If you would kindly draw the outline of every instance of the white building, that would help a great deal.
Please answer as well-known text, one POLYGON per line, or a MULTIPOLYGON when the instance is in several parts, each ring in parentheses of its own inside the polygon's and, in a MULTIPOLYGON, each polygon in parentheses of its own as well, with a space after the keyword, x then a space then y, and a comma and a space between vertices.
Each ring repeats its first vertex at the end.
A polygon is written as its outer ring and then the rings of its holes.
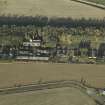
POLYGON ((30 55, 30 57, 26 56, 17 56, 17 58, 15 59, 20 60, 25 60, 38 61, 48 61, 49 59, 49 57, 45 56, 47 57, 41 57, 35 56, 31 57, 30 55))
POLYGON ((23 46, 28 46, 37 47, 41 46, 41 40, 34 40, 36 41, 28 42, 23 42, 23 46))

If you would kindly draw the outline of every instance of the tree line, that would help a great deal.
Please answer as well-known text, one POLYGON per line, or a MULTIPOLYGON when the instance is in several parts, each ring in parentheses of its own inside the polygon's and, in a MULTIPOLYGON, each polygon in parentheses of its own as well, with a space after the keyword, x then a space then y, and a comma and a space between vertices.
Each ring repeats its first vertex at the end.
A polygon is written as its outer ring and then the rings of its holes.
POLYGON ((49 18, 45 16, 38 16, 34 17, 30 16, 6 16, 2 15, 1 17, 0 15, 0 26, 5 25, 3 24, 11 26, 12 25, 22 26, 33 25, 43 27, 43 26, 47 26, 50 25, 48 26, 59 27, 81 27, 79 26, 84 27, 105 27, 105 18, 103 19, 87 19, 83 18, 79 19, 68 18, 56 17, 49 18))

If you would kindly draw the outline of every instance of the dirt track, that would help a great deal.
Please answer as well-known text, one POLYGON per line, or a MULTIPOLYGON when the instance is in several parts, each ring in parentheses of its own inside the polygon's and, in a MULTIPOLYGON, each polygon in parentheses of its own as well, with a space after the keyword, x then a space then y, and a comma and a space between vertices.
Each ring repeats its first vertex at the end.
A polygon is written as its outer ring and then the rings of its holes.
POLYGON ((40 80, 41 81, 59 80, 65 79, 68 80, 81 80, 79 79, 84 78, 87 82, 93 86, 98 87, 105 87, 105 66, 103 65, 81 65, 59 64, 27 64, 17 64, 13 63, 15 64, 0 64, 0 87, 8 86, 12 86, 16 84, 27 84, 36 82, 40 80))

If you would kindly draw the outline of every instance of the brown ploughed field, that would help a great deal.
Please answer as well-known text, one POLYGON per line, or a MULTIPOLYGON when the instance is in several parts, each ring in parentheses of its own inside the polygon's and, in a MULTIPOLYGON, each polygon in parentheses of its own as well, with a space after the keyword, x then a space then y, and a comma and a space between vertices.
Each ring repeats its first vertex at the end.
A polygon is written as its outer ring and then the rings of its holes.
POLYGON ((85 65, 73 64, 45 64, 29 63, 23 64, 25 63, 19 63, 21 64, 16 63, 12 63, 10 64, 0 64, 0 87, 13 86, 17 84, 28 84, 40 81, 44 82, 44 81, 61 80, 81 80, 81 78, 84 78, 87 82, 88 83, 93 86, 98 87, 105 87, 105 66, 103 65, 89 65, 83 64, 85 65))

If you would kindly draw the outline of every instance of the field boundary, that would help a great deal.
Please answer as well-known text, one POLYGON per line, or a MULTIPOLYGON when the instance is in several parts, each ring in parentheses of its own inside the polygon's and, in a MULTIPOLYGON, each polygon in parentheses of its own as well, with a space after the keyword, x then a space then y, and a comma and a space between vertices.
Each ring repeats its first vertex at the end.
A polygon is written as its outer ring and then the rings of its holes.
POLYGON ((104 9, 105 11, 105 6, 104 5, 91 2, 90 2, 83 0, 71 0, 77 2, 88 5, 102 9, 104 9))
POLYGON ((85 91, 87 88, 93 88, 97 90, 98 89, 100 88, 98 88, 92 87, 85 83, 80 81, 74 80, 60 80, 58 81, 48 81, 44 82, 38 81, 37 83, 33 83, 24 85, 23 83, 23 85, 21 84, 14 85, 13 87, 4 87, 0 88, 0 95, 10 94, 21 93, 31 91, 43 90, 50 89, 58 88, 67 87, 72 87, 77 88, 81 90, 81 89, 85 91))
POLYGON ((63 88, 68 87, 72 87, 78 89, 89 97, 98 105, 103 105, 101 101, 98 100, 94 97, 90 95, 86 92, 87 90, 92 88, 96 90, 97 92, 98 90, 98 88, 94 88, 88 85, 83 82, 83 84, 81 81, 71 80, 61 80, 59 81, 51 81, 43 82, 39 81, 38 83, 34 84, 20 85, 12 87, 2 88, 0 90, 0 95, 14 94, 18 93, 22 93, 32 91, 44 90, 48 89, 63 88))

